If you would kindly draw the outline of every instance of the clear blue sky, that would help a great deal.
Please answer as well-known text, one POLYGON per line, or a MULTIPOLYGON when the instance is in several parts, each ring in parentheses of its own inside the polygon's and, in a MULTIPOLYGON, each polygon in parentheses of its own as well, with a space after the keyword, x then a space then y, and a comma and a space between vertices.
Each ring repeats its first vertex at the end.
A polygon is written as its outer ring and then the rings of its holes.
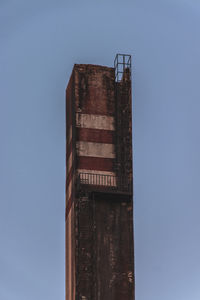
POLYGON ((65 89, 74 63, 88 63, 112 66, 114 57, 117 52, 132 54, 133 62, 133 91, 134 173, 136 288, 136 300, 200 300, 200 294, 200 106, 200 2, 196 0, 123 0, 80 1, 72 0, 0 0, 0 142, 0 300, 64 300, 64 203, 65 181, 65 89))

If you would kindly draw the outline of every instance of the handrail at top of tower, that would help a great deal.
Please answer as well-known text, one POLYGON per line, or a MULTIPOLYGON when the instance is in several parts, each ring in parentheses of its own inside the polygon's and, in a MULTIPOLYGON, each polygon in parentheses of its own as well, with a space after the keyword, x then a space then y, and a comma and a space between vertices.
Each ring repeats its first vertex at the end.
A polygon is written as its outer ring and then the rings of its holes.
POLYGON ((115 78, 115 82, 121 82, 124 77, 125 76, 123 76, 126 71, 129 70, 130 77, 131 79, 131 55, 127 54, 116 54, 116 56, 114 60, 115 78))

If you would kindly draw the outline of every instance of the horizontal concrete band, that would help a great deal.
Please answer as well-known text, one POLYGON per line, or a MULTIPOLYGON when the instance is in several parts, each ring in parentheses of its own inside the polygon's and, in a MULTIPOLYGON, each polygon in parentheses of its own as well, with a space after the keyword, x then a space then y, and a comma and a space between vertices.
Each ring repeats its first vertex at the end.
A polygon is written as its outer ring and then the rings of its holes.
POLYGON ((69 184, 66 190, 66 204, 68 202, 71 196, 72 192, 72 179, 69 183, 69 184))
POLYGON ((70 197, 71 197, 72 189, 72 178, 73 174, 72 171, 73 173, 72 162, 72 150, 67 160, 67 173, 66 188, 66 203, 68 202, 70 197))
POLYGON ((115 130, 114 125, 114 117, 105 115, 86 114, 76 113, 76 125, 77 127, 86 128, 108 130, 115 130))
POLYGON ((69 130, 68 132, 67 130, 67 144, 69 144, 71 142, 72 138, 72 125, 70 125, 69 130))
POLYGON ((72 167, 72 152, 71 152, 67 161, 67 171, 69 174, 69 172, 72 167))
POLYGON ((115 158, 114 145, 112 144, 100 143, 96 143, 80 141, 76 143, 77 151, 78 155, 81 156, 95 157, 106 158, 115 158))
POLYGON ((77 128, 77 130, 76 134, 77 140, 82 141, 92 142, 101 143, 113 144, 114 142, 114 132, 110 130, 97 129, 83 128, 77 128))
POLYGON ((106 171, 111 172, 113 171, 114 163, 114 159, 106 158, 89 157, 79 156, 77 159, 77 165, 78 169, 82 169, 102 171, 106 171))
POLYGON ((67 151, 66 159, 68 160, 69 157, 72 152, 72 139, 69 144, 67 146, 66 153, 67 151))
POLYGON ((66 207, 65 216, 65 222, 67 219, 72 206, 72 195, 68 200, 66 207))
POLYGON ((71 180, 72 180, 73 174, 73 168, 71 168, 67 174, 66 185, 66 193, 68 188, 68 187, 71 180))

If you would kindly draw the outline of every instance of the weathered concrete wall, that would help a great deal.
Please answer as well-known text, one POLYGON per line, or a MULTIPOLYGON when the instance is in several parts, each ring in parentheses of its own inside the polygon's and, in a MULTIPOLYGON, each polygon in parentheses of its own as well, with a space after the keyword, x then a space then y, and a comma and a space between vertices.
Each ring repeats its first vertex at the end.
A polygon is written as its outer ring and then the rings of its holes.
POLYGON ((77 152, 76 165, 78 172, 82 172, 93 173, 90 171, 101 171, 101 173, 107 175, 107 172, 112 172, 113 177, 115 174, 114 168, 115 152, 114 136, 115 128, 115 102, 114 83, 113 79, 114 73, 113 69, 105 67, 89 65, 75 65, 74 71, 75 73, 75 80, 76 122, 76 148, 77 152))
POLYGON ((75 87, 76 107, 76 111, 82 113, 100 115, 109 115, 113 116, 115 112, 114 84, 114 69, 100 66, 90 65, 75 65, 74 69, 75 71, 75 87))
POLYGON ((95 299, 100 300, 104 299, 115 300, 133 300, 134 291, 133 280, 133 242, 132 219, 132 204, 123 200, 123 196, 121 199, 109 199, 109 196, 106 200, 102 197, 98 198, 95 203, 96 229, 96 280, 97 284, 96 289, 96 295, 95 299))

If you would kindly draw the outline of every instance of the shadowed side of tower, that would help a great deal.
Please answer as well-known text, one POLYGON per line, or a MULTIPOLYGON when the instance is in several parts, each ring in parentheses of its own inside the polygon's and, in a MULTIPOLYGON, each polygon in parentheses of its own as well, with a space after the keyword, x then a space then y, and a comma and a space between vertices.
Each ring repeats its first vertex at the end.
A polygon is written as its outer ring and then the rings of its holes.
POLYGON ((133 211, 132 188, 132 133, 131 110, 131 76, 130 56, 118 55, 114 68, 92 65, 75 65, 66 91, 66 219, 66 300, 134 300, 134 267, 133 244, 133 211))

